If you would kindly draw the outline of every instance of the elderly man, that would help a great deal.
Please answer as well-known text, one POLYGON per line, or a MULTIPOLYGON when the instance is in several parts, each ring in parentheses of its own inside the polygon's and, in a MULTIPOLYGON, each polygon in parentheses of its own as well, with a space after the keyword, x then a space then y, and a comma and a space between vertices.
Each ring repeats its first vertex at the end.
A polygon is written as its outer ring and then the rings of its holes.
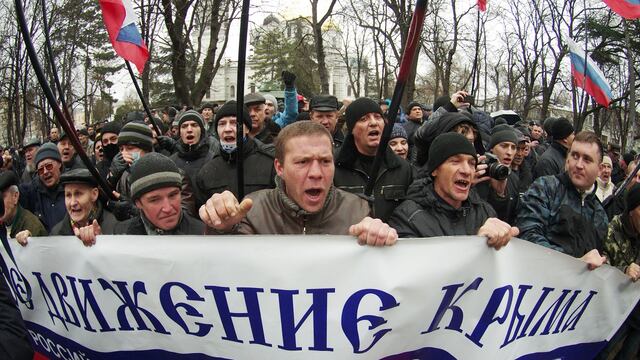
POLYGON ((474 147, 463 135, 455 133, 445 133, 438 136, 431 145, 433 152, 427 164, 427 171, 430 176, 413 183, 409 190, 408 198, 395 210, 389 222, 391 226, 397 230, 400 237, 426 237, 460 235, 479 235, 488 237, 487 244, 497 249, 507 244, 511 237, 518 235, 518 229, 496 218, 496 214, 492 207, 470 189, 476 174, 477 156, 474 147))
POLYGON ((338 151, 334 181, 335 187, 357 194, 363 194, 369 178, 375 176, 373 199, 374 216, 384 221, 388 219, 395 208, 404 199, 407 189, 413 180, 413 172, 409 163, 397 157, 390 148, 385 149, 384 155, 379 172, 375 175, 370 173, 382 136, 383 131, 386 121, 383 116, 379 106, 375 101, 367 98, 359 98, 349 105, 346 110, 346 120, 348 131, 344 144, 338 151))
POLYGON ((274 164, 278 175, 276 189, 262 190, 248 195, 241 203, 229 192, 213 195, 200 209, 200 217, 209 226, 221 232, 233 232, 243 234, 323 234, 344 235, 349 234, 358 237, 360 243, 380 246, 393 244, 397 239, 397 232, 381 221, 367 217, 370 211, 366 201, 357 196, 337 189, 332 185, 334 172, 332 138, 328 131, 320 125, 309 121, 299 121, 283 129, 276 142, 276 157, 274 164))
POLYGON ((22 207, 30 211, 36 215, 49 232, 65 215, 64 192, 62 187, 59 182, 60 176, 62 172, 62 160, 56 144, 50 143, 43 144, 36 154, 35 161, 38 176, 29 183, 20 184, 20 203, 22 207))
POLYGON ((344 135, 342 131, 336 127, 338 119, 338 101, 336 97, 332 95, 317 95, 312 98, 310 104, 310 120, 320 124, 326 128, 332 135, 334 147, 339 147, 344 143, 344 135))
POLYGON ((63 131, 57 144, 58 149, 61 155, 62 162, 64 166, 63 172, 79 168, 84 168, 85 166, 77 155, 75 150, 68 135, 63 131))
POLYGON ((30 182, 37 174, 34 160, 37 152, 41 145, 40 139, 34 137, 25 142, 23 146, 24 160, 25 158, 26 165, 25 169, 22 175, 21 182, 30 182))
POLYGON ((47 236, 47 232, 43 225, 33 213, 19 205, 20 192, 18 186, 18 180, 15 174, 10 171, 0 172, 0 191, 2 192, 4 208, 4 215, 0 217, 0 221, 6 228, 10 238, 15 238, 20 233, 24 231, 26 236, 47 236))
POLYGON ((607 155, 605 155, 601 164, 600 165, 599 174, 596 180, 597 186, 596 191, 596 195, 601 202, 602 202, 614 193, 616 187, 611 178, 613 164, 611 158, 607 155))
POLYGON ((576 135, 568 152, 564 174, 544 176, 536 179, 527 192, 523 195, 517 221, 517 225, 521 232, 521 238, 581 259, 588 263, 590 270, 599 266, 606 260, 600 254, 608 223, 607 215, 595 194, 595 184, 603 154, 602 145, 598 136, 592 132, 582 131, 576 135))
POLYGON ((251 93, 244 96, 244 104, 248 109, 252 124, 249 136, 260 141, 264 144, 269 144, 273 143, 274 139, 270 129, 265 124, 266 115, 265 111, 266 107, 266 99, 259 93, 251 93))

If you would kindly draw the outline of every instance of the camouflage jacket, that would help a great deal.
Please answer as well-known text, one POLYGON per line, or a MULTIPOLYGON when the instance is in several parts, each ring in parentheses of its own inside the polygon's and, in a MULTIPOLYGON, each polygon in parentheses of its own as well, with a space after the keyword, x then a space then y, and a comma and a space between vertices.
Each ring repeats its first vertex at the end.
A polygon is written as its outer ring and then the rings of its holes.
POLYGON ((580 257, 595 248, 602 252, 602 243, 606 235, 608 220, 605 212, 594 192, 587 194, 579 193, 566 173, 558 175, 543 176, 535 180, 529 189, 524 194, 520 202, 520 206, 516 225, 519 229, 521 238, 575 257, 580 257))
POLYGON ((624 272, 627 266, 634 262, 638 264, 638 257, 640 254, 640 234, 634 230, 632 225, 629 220, 628 215, 623 214, 615 216, 609 224, 607 237, 604 242, 604 251, 610 265, 617 267, 624 272))

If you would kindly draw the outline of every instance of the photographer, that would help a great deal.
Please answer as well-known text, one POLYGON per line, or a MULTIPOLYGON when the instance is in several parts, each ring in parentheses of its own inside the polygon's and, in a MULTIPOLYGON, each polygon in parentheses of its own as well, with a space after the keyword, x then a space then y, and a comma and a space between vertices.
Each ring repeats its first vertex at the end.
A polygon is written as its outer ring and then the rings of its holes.
POLYGON ((485 159, 479 160, 486 164, 486 171, 483 176, 479 177, 475 182, 477 184, 476 189, 481 198, 487 201, 495 210, 498 218, 510 224, 514 224, 519 195, 519 180, 517 174, 510 170, 511 165, 515 156, 518 142, 518 138, 515 130, 506 125, 500 125, 495 128, 490 140, 490 153, 485 153, 485 159))

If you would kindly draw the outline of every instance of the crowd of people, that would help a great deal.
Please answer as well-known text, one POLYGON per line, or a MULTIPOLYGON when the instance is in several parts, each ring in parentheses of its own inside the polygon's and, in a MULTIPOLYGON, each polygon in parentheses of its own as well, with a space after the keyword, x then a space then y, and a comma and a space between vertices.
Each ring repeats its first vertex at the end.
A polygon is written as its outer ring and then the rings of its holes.
MULTIPOLYGON (((108 195, 74 148, 68 134, 54 126, 45 142, 31 138, 15 150, 4 150, 0 186, 5 204, 1 221, 8 236, 26 246, 30 238, 51 235, 74 235, 90 247, 100 234, 170 235, 235 234, 319 234, 352 235, 361 245, 390 246, 400 237, 421 238, 456 235, 481 235, 496 251, 518 237, 583 260, 591 270, 609 262, 636 282, 640 277, 640 176, 634 172, 637 162, 634 152, 620 156, 620 148, 610 144, 606 150, 594 132, 576 130, 566 117, 510 123, 499 117, 495 119, 469 102, 465 91, 437 98, 431 107, 413 101, 396 120, 377 173, 371 173, 388 119, 388 102, 362 98, 340 102, 333 95, 315 95, 308 102, 295 88, 296 75, 285 71, 281 77, 285 86, 283 106, 270 94, 251 93, 244 96, 241 114, 234 100, 221 104, 205 103, 198 109, 168 107, 156 111, 152 119, 135 112, 122 121, 99 123, 78 131, 77 136, 93 166, 114 192, 108 195), (241 160, 244 170, 244 185, 240 190, 236 170, 241 160), (372 195, 364 195, 369 182, 374 183, 372 195), (244 125, 242 135, 237 132, 238 120, 244 125), (239 137, 242 143, 241 152, 237 147, 239 137)), ((640 336, 633 312, 616 336, 620 357, 638 354, 640 336)), ((600 356, 610 356, 609 348, 600 356)))

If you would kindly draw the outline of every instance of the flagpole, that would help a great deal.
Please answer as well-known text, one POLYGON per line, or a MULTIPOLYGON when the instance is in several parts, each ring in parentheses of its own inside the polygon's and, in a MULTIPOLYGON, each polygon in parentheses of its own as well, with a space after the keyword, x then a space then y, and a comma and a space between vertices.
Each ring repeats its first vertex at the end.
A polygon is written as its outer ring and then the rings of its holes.
POLYGON ((244 103, 244 83, 246 60, 246 46, 248 34, 248 24, 250 0, 243 0, 242 7, 239 40, 238 63, 237 70, 236 109, 237 129, 236 138, 237 146, 236 155, 238 194, 237 198, 240 200, 244 197, 244 175, 243 152, 244 139, 243 128, 243 120, 242 122, 244 103))
POLYGON ((124 60, 128 71, 130 75, 138 95, 141 101, 146 114, 155 131, 156 131, 157 136, 162 136, 164 135, 161 131, 158 125, 156 124, 147 102, 143 95, 143 94, 138 84, 137 79, 128 60, 124 60))
POLYGON ((58 105, 57 100, 48 84, 42 67, 38 59, 37 54, 30 35, 23 8, 22 0, 14 0, 20 31, 21 31, 28 55, 37 78, 45 96, 58 121, 68 135, 71 142, 74 148, 88 169, 97 181, 104 196, 108 199, 115 199, 110 186, 93 165, 81 145, 76 134, 72 123, 68 123, 65 119, 65 116, 58 105))
POLYGON ((391 134, 399 109, 405 87, 411 71, 411 66, 420 42, 420 36, 423 26, 426 9, 426 0, 417 0, 409 29, 404 52, 402 57, 397 80, 392 98, 391 104, 388 111, 387 122, 384 128, 382 136, 365 190, 365 196, 371 197, 380 168, 387 149, 391 134))

